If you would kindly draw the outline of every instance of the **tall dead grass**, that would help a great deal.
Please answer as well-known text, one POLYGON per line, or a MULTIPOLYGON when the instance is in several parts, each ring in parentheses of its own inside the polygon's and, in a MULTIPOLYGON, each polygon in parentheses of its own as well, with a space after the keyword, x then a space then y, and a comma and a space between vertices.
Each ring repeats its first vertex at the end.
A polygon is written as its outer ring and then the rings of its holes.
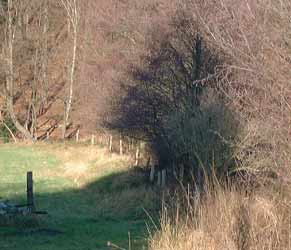
POLYGON ((291 201, 286 192, 278 191, 269 193, 265 190, 251 195, 248 195, 235 189, 225 189, 220 186, 216 186, 210 191, 206 192, 205 196, 198 198, 194 196, 187 196, 186 206, 181 200, 175 203, 175 209, 169 209, 165 206, 162 214, 161 223, 161 230, 150 239, 150 250, 218 250, 222 249, 229 250, 286 250, 291 248, 291 235, 290 233, 291 221, 290 209, 291 201))

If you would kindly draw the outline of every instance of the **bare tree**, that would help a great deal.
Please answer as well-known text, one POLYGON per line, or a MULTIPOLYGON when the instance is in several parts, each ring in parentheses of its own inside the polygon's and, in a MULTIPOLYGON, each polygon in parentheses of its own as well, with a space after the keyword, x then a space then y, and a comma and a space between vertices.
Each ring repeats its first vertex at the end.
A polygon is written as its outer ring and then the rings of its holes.
POLYGON ((48 79, 47 75, 48 65, 48 31, 49 27, 48 6, 48 0, 43 0, 41 15, 42 24, 41 41, 41 58, 42 56, 41 65, 41 73, 42 93, 41 97, 42 101, 42 108, 47 105, 48 97, 48 79))
POLYGON ((58 10, 59 8, 58 2, 43 0, 39 1, 33 0, 12 0, 0 5, 0 29, 1 35, 0 52, 1 62, 0 79, 2 87, 1 94, 5 103, 1 103, 4 112, 4 116, 10 116, 17 129, 26 139, 38 138, 37 132, 40 128, 40 124, 37 120, 42 120, 44 115, 48 110, 58 93, 55 86, 53 89, 49 85, 49 77, 52 73, 51 68, 62 55, 56 57, 57 53, 56 46, 59 42, 59 33, 63 26, 63 11, 58 10), (49 25, 53 25, 55 29, 49 29, 49 25), (54 19, 49 20, 51 14, 54 19), (53 64, 50 63, 53 58, 53 64))
POLYGON ((286 176, 290 171, 285 169, 291 161, 290 154, 291 150, 290 143, 291 92, 290 83, 291 72, 290 47, 291 38, 290 27, 291 4, 290 0, 273 1, 265 0, 261 1, 257 0, 233 1, 224 0, 218 1, 201 1, 187 0, 187 8, 198 21, 205 37, 212 46, 220 50, 228 60, 224 67, 232 79, 223 89, 227 96, 231 107, 240 112, 246 135, 240 147, 240 159, 246 166, 257 170, 270 169, 286 176))
POLYGON ((77 49, 78 35, 79 28, 80 14, 78 2, 77 0, 61 0, 61 4, 65 9, 67 14, 69 29, 69 31, 72 31, 73 41, 72 56, 69 75, 69 89, 68 94, 65 98, 64 105, 64 119, 62 136, 64 140, 66 135, 66 131, 70 114, 73 100, 74 88, 75 74, 77 49))
POLYGON ((7 14, 7 21, 5 35, 5 49, 4 47, 5 52, 6 66, 7 66, 6 71, 6 88, 5 93, 7 110, 13 122, 18 130, 23 134, 26 139, 33 139, 33 138, 29 131, 21 124, 15 114, 14 109, 14 91, 15 93, 14 84, 14 63, 13 59, 14 53, 14 45, 16 28, 17 22, 13 19, 17 18, 18 13, 17 12, 17 8, 13 1, 14 0, 8 0, 7 5, 8 3, 7 14))

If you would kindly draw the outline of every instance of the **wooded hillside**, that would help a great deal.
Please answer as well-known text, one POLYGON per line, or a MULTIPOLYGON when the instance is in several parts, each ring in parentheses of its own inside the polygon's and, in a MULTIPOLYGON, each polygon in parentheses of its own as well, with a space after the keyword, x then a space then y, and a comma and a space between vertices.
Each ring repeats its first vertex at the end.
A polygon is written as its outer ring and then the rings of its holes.
POLYGON ((0 6, 1 20, 0 24, 1 36, 1 82, 2 88, 1 107, 3 120, 12 118, 19 132, 19 136, 27 138, 43 138, 47 131, 58 137, 67 136, 77 127, 81 127, 83 131, 94 131, 100 127, 107 115, 112 98, 116 98, 116 92, 119 88, 117 81, 118 77, 126 70, 128 65, 137 61, 144 50, 147 39, 152 28, 152 24, 165 25, 171 6, 166 5, 159 1, 148 1, 144 3, 137 1, 88 1, 84 2, 75 0, 7 1, 3 0, 0 6), (65 122, 69 131, 63 131, 65 122))

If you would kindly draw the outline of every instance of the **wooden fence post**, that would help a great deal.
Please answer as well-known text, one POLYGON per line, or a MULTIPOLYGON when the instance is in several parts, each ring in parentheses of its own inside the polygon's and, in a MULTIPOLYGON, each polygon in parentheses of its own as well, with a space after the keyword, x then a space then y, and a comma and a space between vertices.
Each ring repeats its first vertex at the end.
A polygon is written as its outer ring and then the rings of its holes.
POLYGON ((158 175, 157 184, 159 186, 161 186, 161 171, 158 171, 158 175))
POLYGON ((80 130, 78 129, 76 133, 76 142, 79 142, 79 136, 80 130))
POLYGON ((113 142, 113 138, 112 135, 110 135, 109 140, 109 152, 112 153, 113 145, 111 144, 113 144, 112 140, 113 142))
POLYGON ((151 157, 149 157, 147 161, 146 168, 147 166, 147 168, 151 166, 151 157))
POLYGON ((92 135, 91 138, 91 145, 95 145, 95 135, 92 135))
POLYGON ((104 146, 108 143, 105 141, 107 141, 104 134, 101 134, 101 138, 100 136, 101 140, 100 143, 103 147, 104 146))
POLYGON ((162 172, 162 174, 161 185, 163 189, 166 185, 166 169, 163 169, 162 172))
POLYGON ((180 169, 179 177, 179 181, 183 182, 184 176, 184 165, 182 164, 180 164, 180 168, 179 171, 180 169))
POLYGON ((155 170, 155 165, 153 165, 151 166, 150 177, 150 182, 154 182, 155 170))
POLYGON ((135 157, 135 166, 138 166, 139 165, 140 151, 139 145, 137 145, 135 157))
POLYGON ((128 138, 128 145, 127 143, 128 148, 128 152, 131 152, 131 138, 128 138))
POLYGON ((33 173, 30 171, 31 172, 27 172, 27 203, 30 214, 31 213, 35 211, 34 197, 33 188, 33 173))
POLYGON ((123 139, 121 133, 120 135, 120 144, 119 142, 120 146, 119 144, 120 148, 120 155, 123 155, 123 139))

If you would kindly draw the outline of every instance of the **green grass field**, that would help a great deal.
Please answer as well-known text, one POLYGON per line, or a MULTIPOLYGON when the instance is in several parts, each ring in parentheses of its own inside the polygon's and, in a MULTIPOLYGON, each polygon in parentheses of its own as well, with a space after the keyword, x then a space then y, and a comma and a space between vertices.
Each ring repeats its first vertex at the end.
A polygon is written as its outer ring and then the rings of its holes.
POLYGON ((7 219, 0 221, 0 248, 10 250, 24 250, 28 249, 39 250, 59 249, 68 250, 82 249, 86 250, 101 249, 111 249, 106 243, 111 242, 123 248, 128 249, 129 235, 132 249, 146 249, 146 238, 148 234, 146 223, 150 221, 143 209, 154 213, 158 203, 153 191, 144 182, 144 176, 138 172, 128 168, 129 164, 129 158, 114 155, 109 157, 102 148, 83 145, 64 144, 43 144, 41 145, 6 145, 0 146, 0 198, 19 204, 26 203, 26 172, 32 170, 34 175, 34 184, 36 205, 37 209, 47 211, 48 215, 25 216, 7 219))

